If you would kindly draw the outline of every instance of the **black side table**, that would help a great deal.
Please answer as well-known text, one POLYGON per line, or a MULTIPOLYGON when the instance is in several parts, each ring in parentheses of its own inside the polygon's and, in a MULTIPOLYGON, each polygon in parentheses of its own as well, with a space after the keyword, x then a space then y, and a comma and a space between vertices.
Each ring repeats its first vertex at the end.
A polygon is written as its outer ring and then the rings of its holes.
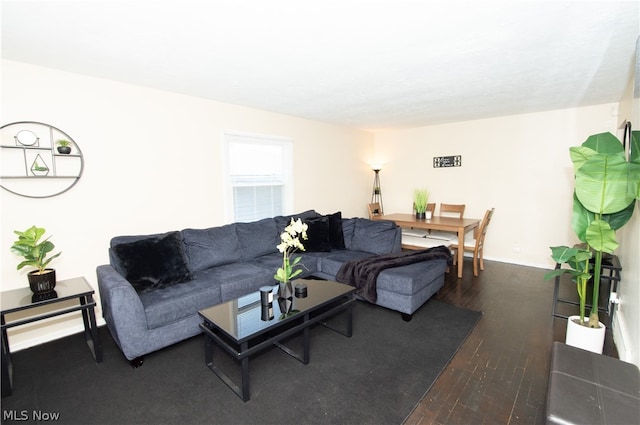
POLYGON ((7 334, 7 329, 45 319, 74 312, 81 311, 84 324, 85 339, 97 364, 102 362, 102 348, 95 315, 95 302, 93 296, 95 292, 83 277, 57 281, 54 292, 43 295, 34 295, 28 287, 11 290, 0 293, 2 344, 2 397, 12 395, 12 369, 11 356, 7 334), (59 309, 43 308, 45 306, 59 303, 71 300, 77 300, 78 304, 69 306, 61 305, 59 309), (5 315, 32 309, 27 315, 20 315, 19 319, 7 322, 5 315))

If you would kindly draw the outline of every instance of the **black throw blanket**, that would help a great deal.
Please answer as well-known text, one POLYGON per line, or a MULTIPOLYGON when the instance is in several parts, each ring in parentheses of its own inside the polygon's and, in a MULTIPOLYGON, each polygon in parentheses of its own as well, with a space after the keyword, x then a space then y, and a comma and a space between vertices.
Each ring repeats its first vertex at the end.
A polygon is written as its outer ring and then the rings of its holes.
POLYGON ((355 260, 344 263, 338 272, 336 278, 338 282, 357 287, 356 293, 371 303, 376 303, 377 299, 377 289, 376 282, 379 274, 385 269, 402 266, 419 262, 440 259, 445 259, 448 265, 452 266, 452 257, 449 249, 443 245, 425 250, 407 251, 397 253, 387 254, 355 260))

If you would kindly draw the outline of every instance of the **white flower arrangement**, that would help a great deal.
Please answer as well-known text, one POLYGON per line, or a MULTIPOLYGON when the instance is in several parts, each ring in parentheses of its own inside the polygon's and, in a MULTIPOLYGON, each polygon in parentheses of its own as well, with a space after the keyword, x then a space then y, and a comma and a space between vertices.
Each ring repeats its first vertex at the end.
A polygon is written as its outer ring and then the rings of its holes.
POLYGON ((290 223, 280 235, 281 242, 277 247, 278 251, 283 254, 283 266, 278 269, 274 277, 278 281, 284 283, 290 281, 301 273, 302 269, 293 270, 300 261, 301 257, 297 257, 291 261, 291 255, 298 250, 304 251, 305 249, 300 239, 307 240, 307 235, 308 225, 304 223, 299 218, 295 220, 292 218, 290 223))

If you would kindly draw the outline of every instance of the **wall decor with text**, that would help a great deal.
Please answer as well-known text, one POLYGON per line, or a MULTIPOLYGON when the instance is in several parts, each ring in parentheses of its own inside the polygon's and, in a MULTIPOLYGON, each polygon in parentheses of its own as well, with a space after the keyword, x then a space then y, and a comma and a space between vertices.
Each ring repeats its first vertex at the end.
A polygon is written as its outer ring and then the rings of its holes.
POLYGON ((461 167, 462 164, 461 155, 457 155, 453 156, 442 156, 433 158, 433 168, 454 167, 461 167))

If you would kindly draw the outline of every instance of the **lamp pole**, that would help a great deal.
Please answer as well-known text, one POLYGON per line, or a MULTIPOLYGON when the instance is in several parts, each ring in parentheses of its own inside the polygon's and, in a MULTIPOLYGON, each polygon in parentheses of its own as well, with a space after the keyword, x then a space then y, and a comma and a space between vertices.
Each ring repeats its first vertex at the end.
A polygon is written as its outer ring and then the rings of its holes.
POLYGON ((379 173, 382 170, 378 168, 374 168, 373 170, 375 174, 374 177, 373 187, 372 192, 371 203, 378 202, 380 205, 380 214, 384 214, 383 207, 381 189, 379 173))

